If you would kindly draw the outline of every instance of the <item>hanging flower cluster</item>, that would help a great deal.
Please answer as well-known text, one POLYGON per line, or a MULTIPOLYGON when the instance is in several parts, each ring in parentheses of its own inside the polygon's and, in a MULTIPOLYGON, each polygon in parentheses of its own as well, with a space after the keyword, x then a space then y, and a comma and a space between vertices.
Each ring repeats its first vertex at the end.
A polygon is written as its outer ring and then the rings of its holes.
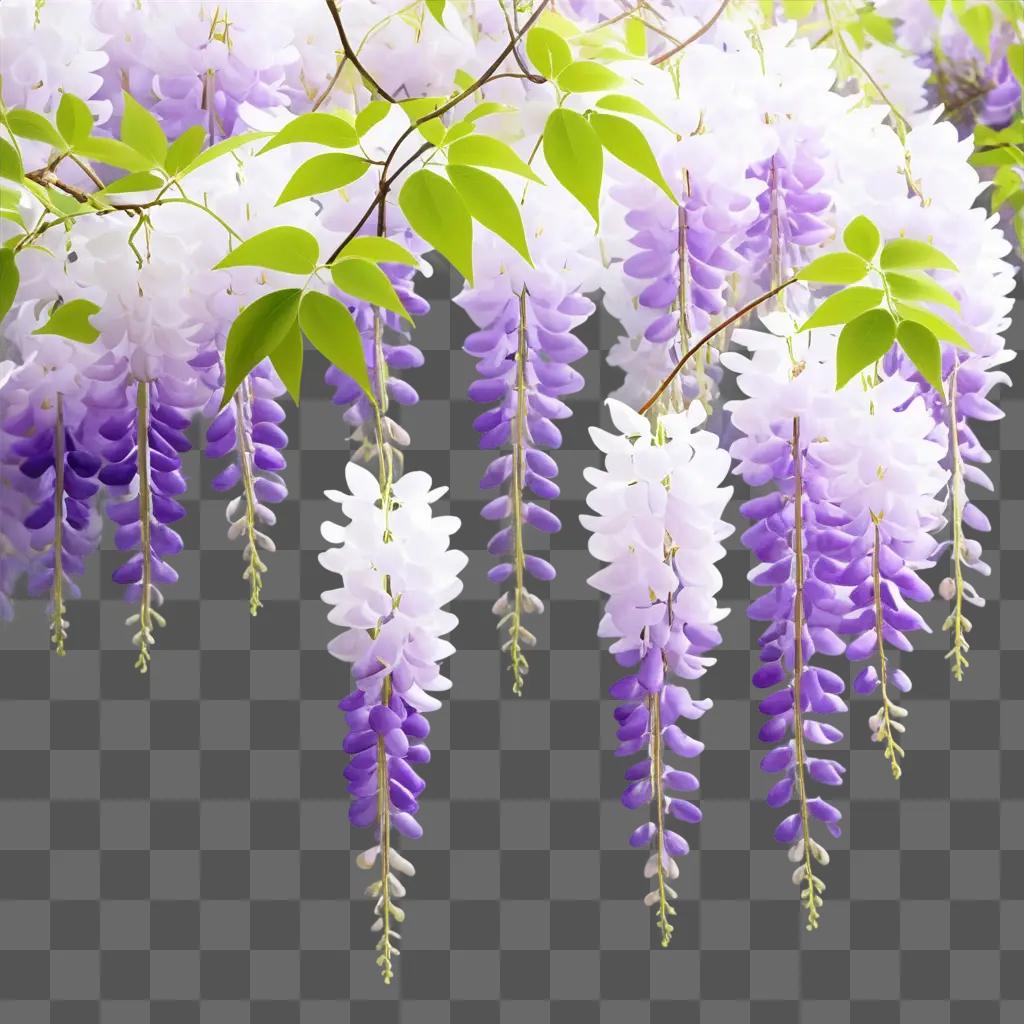
POLYGON ((474 362, 475 429, 488 461, 481 482, 500 648, 514 694, 522 694, 557 557, 547 550, 563 519, 558 449, 593 362, 586 338, 599 305, 619 326, 607 362, 621 373, 607 407, 615 431, 591 428, 604 468, 587 470, 592 585, 605 602, 597 633, 625 673, 613 686, 619 756, 629 758, 623 804, 647 814, 629 842, 648 851, 649 905, 666 944, 683 871, 677 861, 695 835, 697 778, 673 760, 695 758, 703 745, 683 727, 712 709, 686 688, 714 666, 730 468, 751 489, 742 541, 752 556, 750 618, 763 624, 754 678, 767 789, 811 929, 823 913, 828 836, 839 835, 843 763, 828 751, 844 735, 845 694, 873 696, 870 729, 898 779, 905 766, 910 654, 932 592, 921 573, 946 560, 950 673, 959 681, 969 668, 970 605, 984 604, 986 518, 974 490, 991 486, 977 425, 1002 415, 992 389, 1005 383, 1015 241, 1024 236, 1024 13, 1014 0, 875 0, 865 4, 665 0, 463 4, 429 0, 301 0, 283 21, 254 3, 14 0, 0 5, 0 224, 0 619, 12 618, 21 591, 45 599, 55 652, 73 643, 79 581, 107 526, 123 558, 113 574, 131 607, 127 635, 145 672, 172 608, 189 481, 182 460, 196 435, 211 462, 253 616, 271 586, 276 508, 288 498, 288 409, 311 372, 324 376, 352 443, 340 502, 345 525, 325 524, 323 564, 342 584, 324 595, 340 633, 329 650, 349 666, 342 699, 351 824, 375 833, 365 854, 381 974, 392 979, 410 861, 395 846, 419 835, 430 712, 439 709, 465 556, 452 546, 459 520, 434 511, 444 491, 414 466, 417 446, 402 412, 419 401, 415 372, 429 356, 416 333, 431 311, 422 281, 443 258, 465 281, 456 299, 475 325, 462 346, 474 362))

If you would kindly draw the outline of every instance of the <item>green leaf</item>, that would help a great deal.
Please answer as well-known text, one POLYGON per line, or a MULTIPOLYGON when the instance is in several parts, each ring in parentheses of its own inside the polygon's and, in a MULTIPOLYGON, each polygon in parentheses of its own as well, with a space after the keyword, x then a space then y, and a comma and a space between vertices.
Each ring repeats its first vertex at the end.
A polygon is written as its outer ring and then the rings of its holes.
POLYGON ((415 267, 419 265, 419 260, 405 247, 391 239, 374 236, 357 236, 349 241, 341 252, 340 257, 360 257, 377 262, 399 263, 415 267))
POLYGON ((179 136, 169 148, 164 164, 166 171, 172 176, 190 165, 199 155, 202 151, 206 135, 201 125, 193 125, 179 136))
POLYGON ((402 304, 386 274, 374 263, 369 260, 346 254, 331 265, 330 272, 335 285, 344 293, 358 299, 362 299, 374 305, 397 314, 412 323, 412 318, 402 304))
POLYGON ((991 8, 986 4, 980 4, 964 9, 961 4, 957 4, 958 12, 958 18, 964 30, 987 62, 991 59, 991 38, 993 26, 993 16, 991 8))
POLYGON ((597 133, 584 117, 573 111, 559 108, 552 111, 546 122, 543 134, 544 155, 550 169, 557 179, 590 213, 597 225, 599 221, 599 206, 603 166, 603 149, 597 133))
POLYGON ((382 100, 373 100, 356 115, 355 127, 360 139, 387 116, 391 108, 391 104, 382 100))
POLYGON ((592 61, 578 61, 570 64, 558 74, 557 85, 568 93, 580 93, 611 90, 625 83, 624 79, 605 65, 592 61))
POLYGON ((300 403, 301 379, 303 360, 303 341, 297 318, 295 319, 281 341, 270 353, 270 358, 274 368, 296 405, 300 403))
POLYGON ((928 269, 935 268, 956 271, 957 267, 943 252, 928 243, 908 238, 897 238, 886 243, 880 256, 880 265, 883 270, 920 269, 928 269))
POLYGON ((166 157, 168 149, 167 139, 156 117, 137 102, 128 91, 124 91, 124 111, 121 126, 121 141, 138 152, 151 159, 154 164, 162 166, 166 157))
MULTIPOLYGON (((400 102, 400 106, 409 118, 411 123, 416 124, 420 119, 428 116, 444 104, 444 97, 429 97, 418 97, 400 102)), ((416 125, 417 129, 424 139, 435 146, 441 145, 447 130, 440 118, 435 118, 416 125)))
POLYGON ((498 139, 481 135, 474 135, 454 142, 448 149, 448 163, 492 168, 511 172, 541 184, 544 183, 508 144, 498 139))
POLYGON ((267 137, 270 133, 253 131, 235 136, 221 141, 203 151, 180 172, 179 177, 185 177, 223 155, 230 153, 245 145, 267 137))
POLYGON ((4 318, 12 306, 20 283, 20 275, 16 265, 13 252, 7 248, 0 248, 0 321, 4 318))
POLYGON ((881 243, 881 236, 878 229, 871 220, 861 215, 854 218, 848 225, 843 234, 843 240, 848 250, 869 261, 874 258, 881 243))
POLYGON ((864 369, 874 363, 888 352, 895 338, 896 324, 891 314, 885 309, 874 309, 862 314, 846 324, 839 336, 837 354, 837 390, 864 369))
POLYGON ((833 284, 851 284, 862 280, 867 274, 869 269, 867 263, 858 255, 851 253, 832 253, 817 258, 799 271, 795 277, 800 280, 833 284))
POLYGON ((151 170, 154 165, 152 161, 120 141, 98 136, 92 136, 78 143, 75 148, 75 153, 89 160, 98 162, 132 172, 143 172, 151 170))
POLYGON ((338 300, 318 292, 308 292, 303 296, 299 311, 299 320, 302 330, 311 343, 335 366, 357 382, 375 406, 376 402, 370 383, 360 333, 348 309, 338 300))
POLYGON ((354 147, 358 141, 357 130, 343 119, 332 114, 319 112, 313 112, 298 116, 281 128, 259 152, 259 155, 288 144, 299 143, 312 143, 340 149, 354 147))
POLYGON ((479 104, 468 112, 464 120, 474 122, 488 116, 505 113, 515 112, 516 107, 494 101, 484 101, 479 104))
POLYGON ((903 320, 911 320, 921 324, 928 329, 938 338, 966 350, 971 350, 971 346, 961 334, 941 316, 929 310, 896 301, 895 305, 897 313, 903 320))
POLYGON ((914 301, 929 301, 943 304, 957 311, 960 307, 959 301, 946 289, 924 274, 915 275, 886 272, 885 277, 888 287, 896 299, 914 301))
POLYGON ((241 266, 254 266, 296 274, 311 274, 319 261, 319 245, 315 237, 302 229, 290 226, 279 226, 263 231, 241 243, 213 268, 218 269, 241 266))
POLYGON ((286 185, 275 205, 281 205, 287 202, 340 188, 357 180, 365 174, 370 165, 364 158, 349 154, 337 153, 328 153, 313 157, 298 167, 286 185))
POLYGON ((850 286, 825 299, 799 329, 801 332, 820 327, 846 323, 868 310, 876 308, 884 297, 883 289, 860 286, 850 286))
POLYGON ((935 334, 925 326, 913 320, 903 320, 897 325, 896 336, 899 343, 923 377, 941 396, 943 393, 940 346, 935 334))
POLYGON ((464 119, 450 126, 445 132, 442 142, 442 146, 448 146, 459 140, 471 135, 475 130, 475 125, 469 121, 464 119))
POLYGON ((1009 66, 1009 70, 1018 83, 1024 81, 1024 43, 1015 43, 1008 46, 1006 55, 1009 66))
POLYGON ((79 299, 63 303, 52 310, 49 318, 45 324, 33 331, 33 335, 56 335, 86 344, 92 344, 99 336, 100 331, 92 325, 88 318, 100 311, 100 307, 91 301, 79 299))
POLYGON ((642 21, 636 17, 632 17, 626 20, 625 29, 625 35, 626 47, 630 54, 637 57, 646 57, 647 53, 646 30, 642 21))
POLYGON ((610 94, 599 98, 595 103, 597 107, 619 113, 624 113, 644 118, 658 124, 671 131, 668 125, 644 104, 631 96, 618 94, 610 94))
POLYGON ((165 183, 163 179, 150 172, 133 172, 116 180, 98 192, 97 195, 102 196, 124 193, 145 191, 161 187, 165 183))
POLYGON ((41 114, 25 109, 13 109, 7 112, 6 118, 10 129, 16 136, 45 143, 56 149, 63 151, 67 149, 67 144, 54 126, 41 114))
POLYGON ((445 7, 446 0, 425 0, 426 9, 436 21, 444 28, 443 14, 445 7))
POLYGON ((70 93, 63 93, 56 114, 56 122, 58 130, 63 137, 72 147, 91 134, 93 123, 92 113, 86 103, 78 97, 70 93))
POLYGON ((0 178, 8 179, 13 181, 20 182, 24 175, 24 169, 21 157, 17 149, 5 139, 0 138, 0 178))
POLYGON ((525 236, 519 205, 503 184, 491 175, 474 167, 454 165, 447 168, 450 178, 473 218, 503 239, 524 257, 527 263, 533 266, 525 236))
POLYGON ((452 184, 431 171, 422 169, 414 172, 403 185, 399 197, 399 204, 413 230, 448 259, 472 285, 472 218, 464 202, 452 184))
POLYGON ((892 22, 888 18, 869 10, 861 13, 861 23, 869 34, 885 45, 893 46, 895 42, 895 33, 892 22))
POLYGON ((567 42, 559 35, 547 28, 537 26, 528 31, 525 48, 527 57, 541 75, 550 80, 555 79, 563 69, 572 62, 572 52, 567 42))
POLYGON ((591 111, 589 120, 605 149, 622 162, 658 186, 672 202, 678 205, 678 199, 663 175, 656 158, 644 134, 635 124, 622 117, 591 111))
POLYGON ((225 382, 220 408, 225 406, 246 376, 281 343, 289 336, 295 324, 302 292, 298 287, 271 292, 258 298, 243 309, 229 330, 225 348, 225 382))

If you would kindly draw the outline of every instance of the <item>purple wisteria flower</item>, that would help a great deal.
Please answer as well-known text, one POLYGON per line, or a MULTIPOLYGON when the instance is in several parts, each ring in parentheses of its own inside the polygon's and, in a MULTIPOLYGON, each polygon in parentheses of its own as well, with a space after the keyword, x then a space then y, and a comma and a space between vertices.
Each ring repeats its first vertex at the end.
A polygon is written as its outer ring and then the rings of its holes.
POLYGON ((529 664, 523 649, 534 647, 537 638, 522 622, 523 614, 543 611, 542 601, 525 586, 525 574, 546 583, 555 577, 555 569, 547 559, 527 552, 526 526, 549 536, 562 528, 558 516, 537 502, 555 500, 561 491, 554 479, 559 467, 548 451, 560 448, 563 436, 555 423, 572 415, 562 397, 579 391, 584 378, 570 365, 586 354, 587 348, 572 332, 591 316, 595 305, 580 293, 563 291, 556 278, 543 292, 538 283, 509 295, 507 279, 496 282, 492 295, 469 294, 462 301, 471 315, 481 313, 503 288, 506 296, 487 324, 467 337, 463 347, 475 359, 478 378, 469 385, 469 399, 492 406, 473 421, 483 450, 502 452, 491 461, 480 482, 483 489, 502 488, 503 493, 486 504, 481 513, 485 520, 503 523, 489 541, 487 551, 501 560, 487 574, 492 582, 514 581, 492 607, 507 635, 501 647, 509 656, 515 693, 521 694, 529 664))
POLYGON ((185 508, 175 499, 187 489, 179 457, 191 447, 185 432, 190 418, 180 411, 173 379, 155 382, 139 381, 127 384, 126 395, 134 400, 125 411, 110 417, 99 430, 108 443, 104 453, 107 463, 100 471, 100 479, 115 494, 124 494, 124 500, 107 504, 107 515, 116 526, 114 541, 119 550, 136 552, 112 574, 114 581, 125 586, 126 600, 138 602, 139 611, 128 618, 125 624, 138 627, 132 641, 139 651, 135 667, 146 672, 155 640, 154 625, 167 625, 158 609, 164 601, 160 586, 176 583, 179 575, 166 559, 182 550, 183 540, 170 525, 185 516, 185 508))
MULTIPOLYGON (((730 448, 740 474, 749 486, 768 489, 740 506, 742 514, 753 522, 741 539, 759 563, 748 575, 752 583, 769 589, 749 605, 748 617, 768 624, 758 639, 760 664, 751 681, 758 690, 773 690, 758 703, 767 720, 757 736, 774 748, 761 759, 761 770, 779 777, 766 796, 769 806, 780 809, 796 804, 775 829, 776 841, 787 844, 809 931, 818 926, 825 882, 815 874, 815 864, 827 865, 829 854, 811 832, 818 821, 834 838, 840 835, 841 812, 831 801, 811 793, 811 785, 840 786, 846 769, 840 762, 816 752, 843 739, 842 731, 819 717, 845 713, 844 680, 835 672, 812 661, 816 655, 838 656, 846 649, 839 635, 851 603, 841 575, 854 544, 847 514, 831 500, 830 468, 820 459, 821 438, 838 425, 831 402, 842 405, 833 393, 835 338, 826 334, 787 336, 740 330, 734 336, 751 354, 727 353, 722 362, 737 373, 740 390, 749 397, 728 403, 733 425, 740 435, 730 448)), ((786 330, 786 313, 763 317, 775 331, 786 330)))
POLYGON ((206 413, 212 418, 205 435, 204 455, 210 459, 232 458, 213 479, 212 488, 219 492, 230 492, 241 486, 241 493, 229 501, 226 510, 229 540, 245 539, 243 556, 246 564, 242 577, 249 585, 251 614, 255 616, 261 606, 263 575, 267 570, 259 551, 273 552, 276 546, 266 530, 276 524, 276 516, 270 506, 287 498, 287 487, 281 474, 287 465, 283 452, 289 439, 280 425, 285 419, 285 411, 277 400, 286 391, 268 361, 261 363, 249 374, 224 408, 218 411, 223 392, 223 361, 216 348, 208 348, 190 362, 203 375, 212 390, 206 413))
POLYGON ((697 721, 711 706, 711 700, 694 700, 680 680, 698 679, 715 660, 707 654, 722 641, 717 624, 728 612, 718 607, 716 595, 723 581, 715 563, 726 553, 721 541, 733 531, 721 518, 732 491, 721 484, 728 472, 729 459, 712 433, 698 429, 705 419, 703 407, 694 403, 686 413, 660 416, 653 430, 649 420, 612 399, 608 405, 618 434, 590 428, 595 444, 605 455, 605 470, 587 468, 583 474, 592 487, 586 502, 595 514, 581 516, 582 525, 593 533, 588 546, 592 556, 607 564, 587 581, 607 596, 598 636, 615 639, 609 650, 629 672, 611 687, 611 695, 621 702, 615 712, 619 757, 641 756, 627 771, 622 803, 629 809, 648 808, 649 819, 632 832, 630 845, 651 850, 644 873, 653 882, 644 904, 655 908, 663 946, 671 940, 674 892, 671 882, 680 874, 675 858, 689 852, 687 840, 668 825, 668 818, 695 825, 702 812, 690 800, 670 794, 691 792, 699 787, 694 774, 671 767, 666 753, 689 759, 698 756, 704 745, 681 728, 679 720, 697 721))

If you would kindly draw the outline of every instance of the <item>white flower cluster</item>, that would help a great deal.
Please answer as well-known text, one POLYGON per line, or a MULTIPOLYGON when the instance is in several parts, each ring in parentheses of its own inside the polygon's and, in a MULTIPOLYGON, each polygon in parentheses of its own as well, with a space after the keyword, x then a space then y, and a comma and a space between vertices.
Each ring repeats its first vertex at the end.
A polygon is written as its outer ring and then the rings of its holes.
MULTIPOLYGON (((605 469, 585 468, 584 477, 593 486, 586 503, 597 514, 580 516, 582 525, 593 533, 587 545, 592 556, 607 564, 587 581, 608 597, 597 635, 614 638, 611 653, 645 650, 649 630, 665 620, 670 596, 673 619, 700 627, 711 627, 729 613, 716 602, 723 580, 716 564, 726 553, 722 542, 734 529, 721 518, 733 489, 721 485, 729 471, 729 458, 714 434, 700 428, 706 417, 703 408, 695 403, 684 413, 661 416, 656 433, 648 420, 614 399, 607 403, 618 434, 591 427, 593 442, 605 455, 605 469)), ((715 662, 713 658, 692 655, 669 644, 669 666, 683 678, 694 678, 715 662)))
POLYGON ((450 539, 461 523, 456 516, 433 516, 431 506, 448 488, 432 488, 430 477, 420 470, 406 474, 393 484, 391 508, 382 507, 381 487, 375 475, 351 461, 344 470, 351 493, 327 491, 327 497, 339 503, 349 524, 323 523, 322 535, 333 547, 318 556, 323 567, 342 576, 342 587, 323 593, 323 600, 331 606, 328 621, 344 629, 327 647, 334 656, 355 666, 357 678, 369 701, 378 700, 385 676, 390 675, 396 691, 409 706, 424 713, 441 707, 431 693, 449 690, 452 682, 441 674, 439 663, 455 652, 452 644, 442 638, 456 627, 457 618, 443 607, 462 591, 459 574, 468 561, 465 553, 450 548, 450 539))

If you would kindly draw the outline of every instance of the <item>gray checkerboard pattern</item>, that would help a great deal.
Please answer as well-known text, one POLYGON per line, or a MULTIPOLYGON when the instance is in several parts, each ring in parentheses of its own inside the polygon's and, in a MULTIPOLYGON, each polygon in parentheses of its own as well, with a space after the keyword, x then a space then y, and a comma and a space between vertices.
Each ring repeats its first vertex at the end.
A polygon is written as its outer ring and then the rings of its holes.
MULTIPOLYGON (((717 668, 697 686, 716 706, 700 723, 703 823, 682 866, 680 915, 672 949, 661 951, 642 901, 642 855, 624 845, 636 817, 618 805, 622 765, 612 757, 613 725, 606 689, 616 670, 594 640, 599 603, 587 586, 581 469, 596 460, 586 434, 616 376, 600 362, 615 325, 595 320, 581 331, 591 350, 561 459, 563 531, 550 541, 558 570, 524 699, 515 699, 495 653, 477 479, 486 459, 475 448, 466 391, 472 362, 458 351, 468 326, 443 271, 426 284, 434 308, 417 333, 429 361, 412 377, 424 400, 404 418, 415 440, 408 463, 452 484, 450 508, 464 520, 458 542, 471 555, 458 615, 451 701, 433 717, 431 763, 397 984, 382 986, 370 950, 370 912, 349 850, 366 844, 366 833, 350 836, 344 809, 339 698, 348 691, 347 671, 324 652, 331 633, 318 593, 331 583, 317 563, 320 521, 331 511, 321 492, 341 483, 348 438, 311 357, 300 412, 289 415, 291 498, 281 509, 263 612, 249 619, 239 549, 226 540, 222 499, 209 488, 215 467, 193 452, 185 464, 193 485, 179 571, 149 679, 136 675, 109 548, 89 567, 83 599, 72 606, 72 649, 64 660, 48 655, 43 608, 27 601, 0 637, 0 1019, 6 1024, 341 1024, 348 1022, 451 1024, 827 1022, 831 1024, 1008 1024, 1024 1020, 1024 524, 1024 399, 1004 391, 1005 420, 981 431, 994 457, 995 496, 978 502, 994 523, 988 608, 976 615, 970 681, 954 687, 943 660, 944 636, 936 631, 910 659, 914 679, 906 772, 898 791, 867 734, 867 703, 854 701, 845 835, 833 856, 822 928, 805 934, 784 853, 772 841, 749 678, 754 632, 743 617, 748 559, 734 537, 724 567, 730 616, 717 668)), ((1024 348, 1019 322, 1011 343, 1024 348)))

